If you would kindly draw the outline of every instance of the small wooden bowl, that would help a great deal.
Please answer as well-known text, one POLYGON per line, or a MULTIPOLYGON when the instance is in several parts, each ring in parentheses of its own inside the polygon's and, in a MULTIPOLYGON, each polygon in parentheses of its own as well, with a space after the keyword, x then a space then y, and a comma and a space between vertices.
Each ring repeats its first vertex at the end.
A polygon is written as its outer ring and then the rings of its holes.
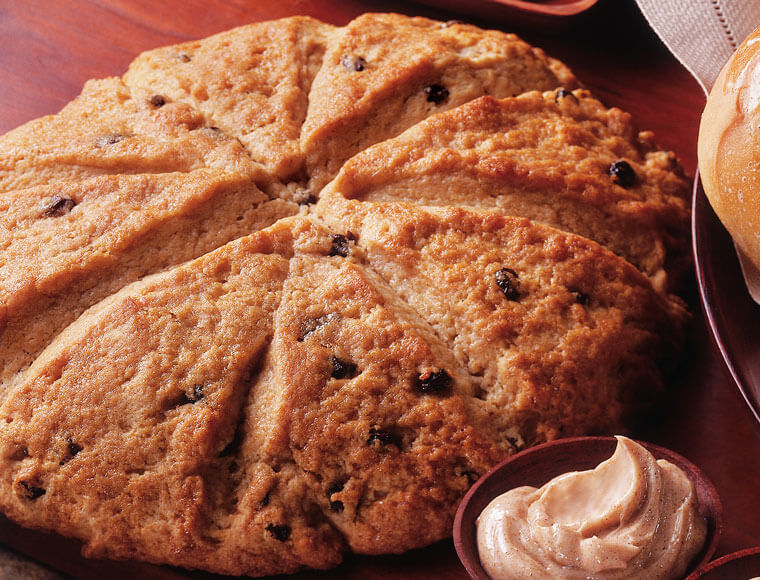
POLYGON ((686 580, 748 580, 753 577, 760 576, 760 546, 748 549, 729 554, 707 564, 689 576, 686 580))
MULTIPOLYGON (((477 481, 463 499, 458 509, 454 522, 453 537, 457 554, 473 580, 491 580, 480 564, 476 542, 476 518, 493 498, 513 488, 525 485, 540 487, 555 477, 566 472, 592 469, 613 455, 617 442, 614 437, 579 437, 558 440, 533 447, 514 455, 496 466, 477 481)), ((722 528, 722 504, 715 488, 702 471, 686 459, 670 450, 644 442, 638 442, 651 452, 657 459, 665 459, 683 470, 695 484, 700 514, 707 520, 708 530, 704 547, 689 567, 689 573, 707 562, 715 551, 722 528)))

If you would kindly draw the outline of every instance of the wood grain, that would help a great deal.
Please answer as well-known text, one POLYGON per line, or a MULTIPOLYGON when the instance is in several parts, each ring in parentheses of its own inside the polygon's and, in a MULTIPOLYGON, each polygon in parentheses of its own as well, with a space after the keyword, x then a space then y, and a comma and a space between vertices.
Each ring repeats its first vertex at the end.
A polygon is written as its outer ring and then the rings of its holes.
MULTIPOLYGON (((0 0, 0 134, 34 117, 56 112, 79 92, 84 80, 122 74, 133 57, 145 49, 205 36, 254 21, 305 13, 335 24, 343 24, 364 11, 392 11, 441 18, 468 18, 411 3, 362 0, 77 0, 0 0)), ((632 0, 602 0, 587 15, 561 31, 520 27, 519 23, 493 20, 474 23, 515 32, 570 65, 587 87, 608 104, 630 111, 639 126, 654 131, 659 144, 678 153, 688 173, 696 170, 696 137, 704 98, 697 85, 651 33, 632 0)), ((725 527, 717 555, 760 544, 760 431, 714 350, 694 292, 690 299, 695 316, 681 371, 671 382, 671 393, 647 423, 631 435, 676 450, 702 468, 715 484, 723 500, 725 527)), ((140 578, 149 579, 210 578, 214 576, 132 563, 87 561, 77 557, 78 543, 26 530, 0 519, 0 540, 77 578, 140 578)), ((336 578, 363 580, 386 579, 463 579, 468 576, 457 560, 450 540, 406 555, 381 557, 353 557, 334 572, 306 572, 293 577, 298 580, 336 578)))

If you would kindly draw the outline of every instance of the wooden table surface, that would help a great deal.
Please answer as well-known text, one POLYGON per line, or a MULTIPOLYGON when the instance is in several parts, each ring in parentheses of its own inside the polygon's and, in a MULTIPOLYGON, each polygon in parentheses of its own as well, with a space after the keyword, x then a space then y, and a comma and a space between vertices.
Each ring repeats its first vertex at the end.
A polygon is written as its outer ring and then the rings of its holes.
MULTIPOLYGON (((305 13, 339 25, 365 11, 395 11, 444 19, 463 18, 485 26, 515 32, 570 65, 582 81, 604 102, 631 112, 640 127, 653 130, 661 146, 676 151, 690 175, 696 170, 696 136, 704 98, 696 84, 649 30, 632 0, 602 0, 588 15, 559 30, 506 20, 481 22, 474 18, 437 11, 415 3, 350 0, 0 0, 0 133, 43 114, 54 113, 77 94, 86 79, 121 74, 135 55, 146 49, 204 36, 249 22, 305 13)), ((714 349, 695 292, 689 297, 695 316, 680 375, 670 384, 671 393, 647 423, 632 435, 671 448, 697 463, 713 480, 724 502, 725 528, 716 556, 760 544, 760 431, 714 349)), ((206 578, 211 576, 138 564, 86 561, 77 556, 77 543, 20 529, 0 519, 0 540, 20 551, 30 554, 76 578, 206 578)), ((466 579, 450 542, 443 542, 402 556, 349 558, 339 569, 325 573, 304 572, 293 578, 399 579, 466 579)))

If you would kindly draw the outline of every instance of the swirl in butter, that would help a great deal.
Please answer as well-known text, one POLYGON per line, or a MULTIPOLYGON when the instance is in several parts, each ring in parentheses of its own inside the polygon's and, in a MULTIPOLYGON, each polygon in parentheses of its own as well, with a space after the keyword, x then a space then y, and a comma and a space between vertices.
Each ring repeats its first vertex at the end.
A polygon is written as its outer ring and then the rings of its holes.
POLYGON ((614 455, 592 470, 562 474, 540 488, 518 487, 494 499, 479 516, 477 524, 477 542, 481 563, 493 580, 532 579, 625 579, 644 578, 651 580, 680 578, 705 541, 707 525, 698 512, 695 487, 681 469, 666 461, 657 460, 645 448, 625 437, 618 437, 614 455))

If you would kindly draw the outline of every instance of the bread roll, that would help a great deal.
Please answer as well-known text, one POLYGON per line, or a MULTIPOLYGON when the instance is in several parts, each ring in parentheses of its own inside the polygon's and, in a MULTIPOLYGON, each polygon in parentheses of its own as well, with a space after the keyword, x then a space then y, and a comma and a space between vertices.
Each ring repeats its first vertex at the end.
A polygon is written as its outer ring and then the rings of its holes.
POLYGON ((701 121, 698 145, 698 160, 703 187, 714 210, 739 247, 756 267, 760 267, 760 161, 760 27, 749 36, 723 68, 709 96, 701 121))

